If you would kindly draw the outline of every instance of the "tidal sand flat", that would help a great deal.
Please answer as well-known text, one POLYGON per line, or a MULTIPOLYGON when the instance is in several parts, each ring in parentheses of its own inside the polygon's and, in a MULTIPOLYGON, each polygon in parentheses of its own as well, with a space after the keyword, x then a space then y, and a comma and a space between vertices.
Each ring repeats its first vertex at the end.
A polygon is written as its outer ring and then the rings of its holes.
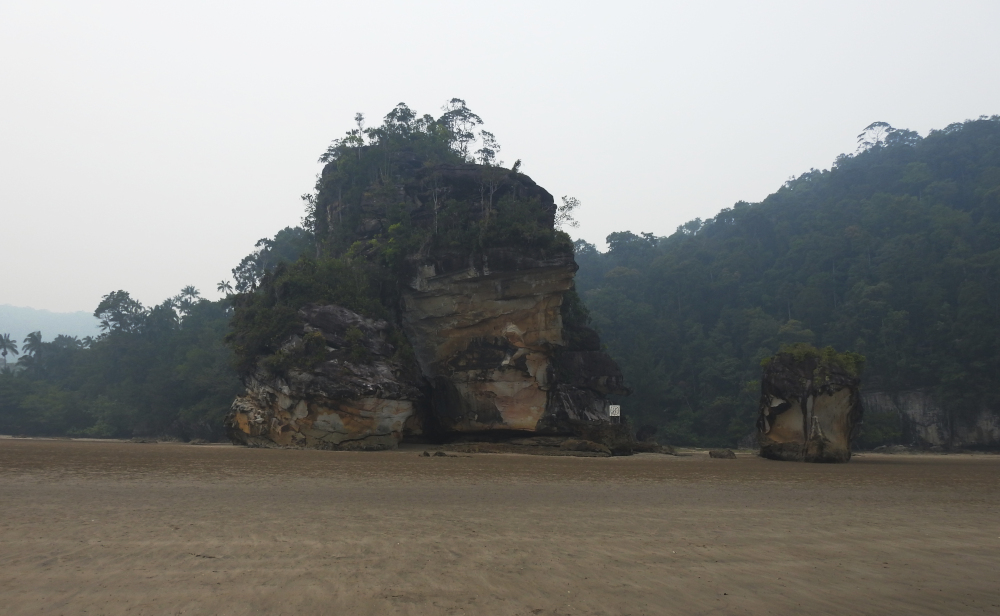
POLYGON ((0 614, 360 614, 619 615, 662 614, 997 614, 1000 602, 1000 455, 860 455, 847 464, 827 465, 780 462, 742 455, 735 460, 710 459, 704 452, 680 457, 647 454, 621 458, 572 458, 498 454, 422 457, 423 448, 374 453, 247 449, 232 446, 0 439, 0 614))

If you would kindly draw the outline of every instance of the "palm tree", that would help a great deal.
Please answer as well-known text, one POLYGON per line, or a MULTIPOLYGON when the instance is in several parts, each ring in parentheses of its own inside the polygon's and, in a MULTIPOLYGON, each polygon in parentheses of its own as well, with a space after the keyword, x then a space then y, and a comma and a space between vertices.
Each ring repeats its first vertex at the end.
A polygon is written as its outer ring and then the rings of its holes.
POLYGON ((217 290, 227 296, 233 294, 233 286, 228 280, 224 280, 217 283, 217 290))
POLYGON ((9 334, 3 334, 0 338, 0 354, 3 358, 3 365, 5 369, 7 365, 7 356, 9 352, 18 355, 18 347, 16 341, 11 339, 9 334))
POLYGON ((200 293, 193 285, 189 285, 182 288, 179 294, 172 298, 176 309, 185 317, 189 315, 192 307, 200 297, 200 293))
POLYGON ((42 348, 42 336, 39 330, 28 334, 24 341, 23 340, 22 352, 33 355, 36 355, 42 348))
POLYGON ((81 342, 76 336, 62 335, 57 335, 52 343, 54 347, 62 349, 78 349, 82 348, 81 342))

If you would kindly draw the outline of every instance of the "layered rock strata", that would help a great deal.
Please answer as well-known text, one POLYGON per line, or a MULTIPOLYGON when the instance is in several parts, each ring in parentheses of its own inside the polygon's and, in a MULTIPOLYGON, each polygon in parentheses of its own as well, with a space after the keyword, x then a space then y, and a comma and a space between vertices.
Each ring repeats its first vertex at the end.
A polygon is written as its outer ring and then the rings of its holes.
POLYGON ((851 457, 850 442, 861 419, 863 410, 859 388, 860 379, 835 365, 823 364, 816 358, 798 359, 790 354, 779 352, 764 369, 761 384, 761 394, 757 428, 761 456, 772 459, 814 462, 848 462, 851 457))
POLYGON ((458 263, 439 260, 422 266, 404 293, 403 324, 424 376, 433 384, 433 418, 441 430, 452 434, 501 430, 532 431, 556 431, 573 421, 608 421, 608 393, 625 393, 619 368, 601 350, 595 333, 589 330, 575 337, 587 342, 568 347, 561 314, 562 298, 572 287, 576 265, 571 254, 546 255, 508 249, 487 251, 481 258, 458 263))
POLYGON ((226 421, 227 433, 234 442, 251 446, 285 446, 327 449, 384 449, 395 448, 423 398, 419 376, 406 363, 396 359, 397 349, 386 340, 390 325, 385 321, 368 319, 338 306, 307 306, 298 312, 304 327, 286 342, 278 356, 286 359, 292 366, 276 367, 262 363, 253 375, 245 378, 247 392, 235 400, 226 421), (304 368, 295 365, 296 361, 310 363, 315 360, 315 354, 321 355, 322 361, 304 368))

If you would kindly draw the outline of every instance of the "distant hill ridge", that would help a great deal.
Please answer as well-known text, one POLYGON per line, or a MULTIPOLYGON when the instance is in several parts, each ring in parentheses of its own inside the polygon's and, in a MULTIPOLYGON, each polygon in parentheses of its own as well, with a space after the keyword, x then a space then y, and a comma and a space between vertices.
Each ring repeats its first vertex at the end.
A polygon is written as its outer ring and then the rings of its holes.
POLYGON ((1 304, 0 309, 0 334, 7 333, 20 344, 28 333, 40 330, 44 340, 49 341, 61 334, 82 338, 86 336, 97 336, 100 332, 98 321, 91 313, 83 311, 62 313, 39 309, 1 304))

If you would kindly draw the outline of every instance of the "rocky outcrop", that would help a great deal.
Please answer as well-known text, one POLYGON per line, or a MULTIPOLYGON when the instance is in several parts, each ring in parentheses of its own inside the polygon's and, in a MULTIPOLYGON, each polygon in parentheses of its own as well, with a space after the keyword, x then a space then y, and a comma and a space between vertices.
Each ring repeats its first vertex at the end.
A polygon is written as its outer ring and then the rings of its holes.
POLYGON ((576 265, 570 252, 548 256, 527 250, 489 250, 479 258, 456 263, 443 259, 423 265, 404 292, 403 324, 423 374, 433 384, 433 418, 442 431, 464 433, 500 430, 553 431, 571 421, 607 422, 607 394, 625 393, 619 368, 601 350, 595 333, 576 336, 591 339, 585 344, 568 347, 561 315, 562 298, 572 287, 576 265))
POLYGON ((772 459, 814 462, 847 462, 851 456, 851 440, 861 419, 863 410, 859 388, 861 379, 835 363, 822 361, 820 357, 813 355, 798 357, 790 353, 779 353, 766 366, 762 375, 760 404, 757 425, 761 456, 772 459))
MULTIPOLYGON (((408 179, 389 192, 383 187, 360 194, 360 201, 344 204, 339 190, 320 195, 315 213, 319 235, 335 234, 345 247, 343 271, 362 261, 368 265, 352 269, 362 278, 378 270, 378 303, 394 321, 374 321, 337 306, 308 305, 297 313, 302 326, 275 355, 249 356, 243 367, 256 366, 244 379, 248 391, 235 402, 226 423, 232 441, 249 444, 333 448, 378 448, 395 446, 402 438, 496 442, 539 435, 570 437, 605 448, 588 454, 622 453, 643 450, 624 426, 610 424, 608 395, 627 394, 618 365, 602 350, 597 333, 585 327, 582 308, 564 319, 567 298, 577 301, 572 289, 577 267, 570 238, 553 230, 554 197, 523 174, 497 167, 477 165, 429 165, 403 157, 396 161, 408 179), (405 222, 392 222, 386 213, 393 208, 405 208, 405 222)), ((284 292, 278 283, 255 296, 270 294, 280 303, 284 292)), ((329 165, 323 177, 333 183, 334 167, 329 165)), ((581 451, 590 445, 576 443, 569 451, 581 451)), ((273 353, 275 343, 255 347, 273 353)))
POLYGON ((887 419, 896 426, 897 442, 909 445, 919 449, 937 447, 948 449, 957 448, 1000 448, 1000 415, 985 407, 970 416, 956 416, 937 403, 929 391, 913 390, 893 393, 881 391, 864 393, 863 397, 866 413, 871 420, 887 419))
POLYGON ((236 443, 259 447, 286 446, 326 449, 384 449, 396 447, 409 421, 413 419, 424 397, 419 376, 408 363, 397 358, 397 349, 386 340, 391 327, 386 321, 372 320, 340 307, 309 305, 298 312, 304 325, 301 331, 291 337, 278 354, 278 362, 262 362, 254 374, 244 379, 248 392, 236 399, 225 422, 228 435, 236 443))
POLYGON ((403 326, 417 360, 407 362, 387 339, 392 326, 333 305, 309 305, 299 311, 303 330, 291 336, 275 359, 261 362, 254 374, 245 378, 248 393, 237 398, 225 423, 232 441, 253 446, 287 446, 329 449, 381 449, 395 447, 404 436, 448 437, 489 433, 531 433, 575 435, 583 442, 598 442, 608 453, 625 454, 642 449, 623 426, 609 423, 607 394, 626 393, 619 368, 600 348, 597 334, 585 328, 572 328, 572 344, 568 345, 560 310, 564 295, 571 288, 576 266, 570 254, 548 259, 494 250, 466 269, 448 271, 447 265, 426 264, 404 294, 403 326))

